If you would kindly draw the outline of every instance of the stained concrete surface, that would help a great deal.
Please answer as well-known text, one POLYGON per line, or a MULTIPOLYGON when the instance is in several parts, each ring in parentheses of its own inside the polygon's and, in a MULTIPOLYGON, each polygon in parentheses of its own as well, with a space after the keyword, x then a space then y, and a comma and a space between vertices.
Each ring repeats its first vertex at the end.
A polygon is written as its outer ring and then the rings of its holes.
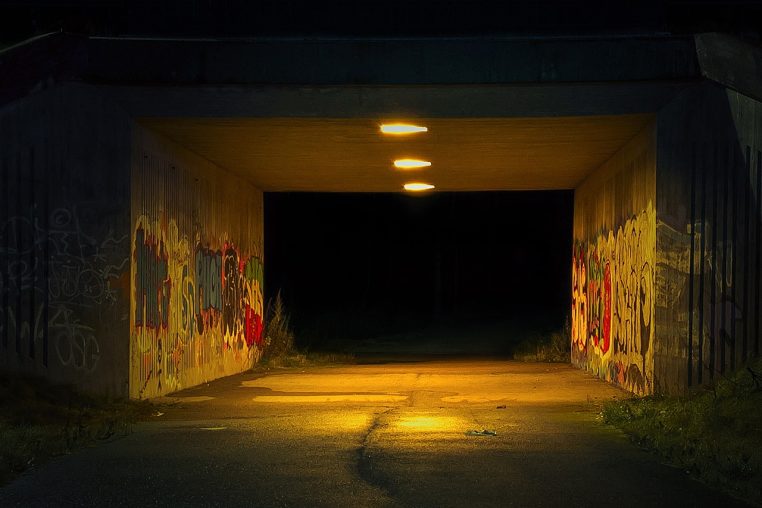
POLYGON ((138 426, 132 435, 64 457, 29 472, 0 491, 0 506, 459 506, 740 506, 744 505, 691 479, 681 470, 663 465, 653 456, 636 448, 619 432, 599 422, 600 404, 607 399, 627 397, 626 393, 567 365, 522 363, 480 359, 414 358, 363 365, 319 367, 237 375, 160 399, 159 415, 138 426), (469 430, 496 431, 495 436, 466 435, 469 430))

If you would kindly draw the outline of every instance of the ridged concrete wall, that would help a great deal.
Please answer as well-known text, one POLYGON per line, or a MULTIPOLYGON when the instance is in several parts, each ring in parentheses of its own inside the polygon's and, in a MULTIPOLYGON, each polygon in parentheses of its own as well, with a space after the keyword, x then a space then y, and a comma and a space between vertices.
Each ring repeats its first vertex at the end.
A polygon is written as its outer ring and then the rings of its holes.
POLYGON ((260 358, 263 323, 263 194, 250 184, 168 140, 136 124, 133 129, 131 235, 130 394, 134 398, 153 397, 248 369, 260 358))
POLYGON ((692 387, 710 384, 760 352, 762 295, 762 103, 716 84, 706 83, 686 90, 659 113, 657 212, 657 291, 656 312, 659 348, 656 352, 657 392, 684 393, 692 387))
POLYGON ((121 396, 128 395, 127 369, 129 321, 129 187, 130 133, 128 116, 92 86, 78 84, 67 84, 32 94, 0 109, 0 368, 44 376, 54 382, 73 384, 85 391, 121 396))
POLYGON ((577 366, 592 372, 603 379, 640 395, 654 393, 654 281, 656 250, 656 140, 655 127, 652 121, 645 129, 575 188, 572 299, 572 362, 577 366))

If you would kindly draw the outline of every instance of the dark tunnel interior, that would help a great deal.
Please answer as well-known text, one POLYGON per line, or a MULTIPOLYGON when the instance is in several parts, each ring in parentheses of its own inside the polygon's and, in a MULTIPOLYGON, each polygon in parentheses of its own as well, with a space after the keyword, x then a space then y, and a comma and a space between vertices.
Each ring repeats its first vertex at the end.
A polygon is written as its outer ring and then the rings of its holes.
POLYGON ((515 342, 523 336, 562 329, 568 312, 570 295, 570 264, 573 200, 573 191, 435 193, 428 195, 381 194, 265 193, 265 289, 270 299, 280 291, 296 335, 297 345, 308 348, 335 348, 337 343, 352 343, 396 334, 411 342, 447 330, 466 342, 465 332, 490 322, 510 331, 493 340, 515 342))

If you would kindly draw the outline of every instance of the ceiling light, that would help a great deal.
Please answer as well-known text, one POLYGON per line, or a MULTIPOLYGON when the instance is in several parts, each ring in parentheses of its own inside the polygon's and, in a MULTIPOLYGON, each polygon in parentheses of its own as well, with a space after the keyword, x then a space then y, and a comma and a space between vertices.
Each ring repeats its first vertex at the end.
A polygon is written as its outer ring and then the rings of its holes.
POLYGON ((428 131, 427 127, 408 124, 400 123, 393 124, 382 124, 380 127, 381 132, 385 134, 402 135, 428 131))
POLYGON ((431 162, 427 161, 420 160, 414 159, 399 159, 394 161, 394 166, 399 169, 413 169, 431 166, 431 162))
POLYGON ((435 186, 430 184, 419 182, 412 182, 404 184, 404 189, 408 191, 418 192, 428 190, 435 188, 435 186))

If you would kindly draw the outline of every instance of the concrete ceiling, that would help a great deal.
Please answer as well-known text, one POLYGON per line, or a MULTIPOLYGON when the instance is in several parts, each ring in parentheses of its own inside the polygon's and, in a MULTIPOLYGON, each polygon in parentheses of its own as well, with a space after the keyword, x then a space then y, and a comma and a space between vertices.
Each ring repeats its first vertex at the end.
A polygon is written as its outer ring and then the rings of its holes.
POLYGON ((421 181, 434 184, 439 191, 526 190, 572 189, 640 131, 654 116, 649 114, 526 118, 433 118, 399 119, 265 118, 252 119, 210 118, 144 118, 140 122, 222 167, 247 179, 263 191, 377 192, 398 192, 406 181, 421 181), (429 127, 429 132, 407 136, 390 136, 379 133, 379 124, 393 120, 406 120, 429 127), (432 166, 426 169, 402 171, 393 168, 392 161, 399 158, 418 158, 431 161, 432 166))

